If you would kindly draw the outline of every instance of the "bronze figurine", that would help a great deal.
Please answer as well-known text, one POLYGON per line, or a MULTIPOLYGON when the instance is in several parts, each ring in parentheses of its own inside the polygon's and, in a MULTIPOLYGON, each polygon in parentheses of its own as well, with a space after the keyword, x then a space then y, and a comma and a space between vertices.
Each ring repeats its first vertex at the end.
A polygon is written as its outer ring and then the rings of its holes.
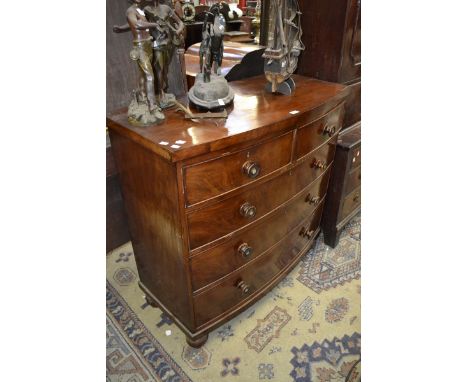
POLYGON ((153 39, 153 52, 154 54, 153 67, 157 77, 157 89, 160 105, 163 109, 174 105, 175 95, 167 93, 168 83, 168 68, 174 52, 179 46, 183 45, 183 36, 184 24, 171 7, 163 3, 159 0, 155 0, 153 5, 149 5, 144 8, 145 15, 152 24, 149 28, 153 39))
POLYGON ((210 109, 222 108, 232 102, 234 98, 234 93, 224 77, 220 75, 219 70, 222 64, 223 52, 223 38, 226 25, 226 21, 221 11, 220 4, 214 4, 205 14, 202 32, 203 41, 200 46, 199 54, 200 60, 200 72, 196 77, 194 86, 189 91, 188 95, 191 102, 200 107, 210 109), (214 63, 214 72, 212 75, 212 69, 214 63))
POLYGON ((128 116, 130 123, 138 126, 142 126, 157 123, 165 119, 165 117, 156 101, 154 85, 154 74, 152 66, 153 53, 152 46, 152 38, 147 29, 155 26, 148 22, 143 11, 140 6, 144 0, 133 0, 133 4, 127 9, 126 15, 128 24, 121 26, 114 26, 114 32, 118 33, 122 32, 131 31, 133 36, 133 48, 130 53, 131 59, 136 61, 139 69, 139 90, 133 92, 133 98, 128 109, 128 116))

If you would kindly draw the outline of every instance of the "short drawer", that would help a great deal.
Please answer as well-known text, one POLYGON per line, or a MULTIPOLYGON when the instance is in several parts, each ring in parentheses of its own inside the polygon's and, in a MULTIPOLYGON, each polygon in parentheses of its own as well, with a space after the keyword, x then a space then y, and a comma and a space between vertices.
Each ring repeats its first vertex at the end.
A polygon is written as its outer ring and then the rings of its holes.
POLYGON ((309 187, 298 195, 280 210, 252 228, 235 235, 227 241, 190 259, 192 278, 192 287, 195 291, 221 278, 252 261, 281 240, 302 221, 308 216, 315 215, 319 220, 322 213, 330 170, 309 187))
POLYGON ((295 158, 300 158, 306 155, 328 140, 341 129, 344 115, 344 107, 342 103, 341 105, 332 110, 320 119, 298 129, 296 142, 295 158))
POLYGON ((350 215, 356 208, 360 207, 361 200, 361 196, 360 192, 361 192, 360 186, 359 188, 352 192, 347 196, 345 197, 338 221, 340 221, 344 219, 350 215))
POLYGON ((329 142, 318 149, 309 157, 291 170, 277 177, 254 188, 250 188, 230 198, 217 202, 210 206, 189 213, 187 217, 189 230, 190 248, 194 249, 211 242, 225 235, 230 234, 239 229, 256 221, 290 199, 327 170, 333 160, 336 146, 336 135, 329 142))
POLYGON ((194 296, 194 305, 196 326, 200 326, 210 321, 246 300, 260 293, 261 289, 266 285, 277 275, 295 260, 296 260, 298 255, 302 252, 311 244, 311 240, 318 228, 320 220, 319 215, 315 215, 312 221, 308 220, 298 226, 285 238, 273 248, 241 269, 235 272, 218 284, 203 292, 194 296))
POLYGON ((347 195, 361 185, 361 167, 358 167, 348 173, 346 181, 346 186, 344 195, 347 195))
POLYGON ((351 165, 350 164, 350 169, 352 170, 360 166, 361 162, 361 147, 359 144, 358 146, 352 149, 349 155, 350 155, 351 165))
POLYGON ((184 169, 184 176, 186 199, 189 206, 205 200, 227 192, 231 190, 252 182, 263 177, 276 170, 288 164, 291 158, 291 154, 293 133, 290 132, 284 135, 249 148, 232 154, 220 157, 201 163, 189 166, 184 169))

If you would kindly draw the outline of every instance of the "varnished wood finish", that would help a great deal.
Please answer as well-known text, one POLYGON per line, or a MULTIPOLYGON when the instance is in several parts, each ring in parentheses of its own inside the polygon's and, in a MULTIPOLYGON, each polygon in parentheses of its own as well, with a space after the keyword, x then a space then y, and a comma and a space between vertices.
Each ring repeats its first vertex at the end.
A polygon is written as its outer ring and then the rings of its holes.
POLYGON ((191 205, 196 203, 213 197, 244 185, 261 178, 282 167, 287 165, 291 159, 291 150, 293 138, 292 131, 284 135, 229 155, 213 159, 209 161, 186 167, 184 173, 187 203, 191 205), (251 177, 243 171, 243 167, 247 162, 258 164, 259 168, 256 178, 251 177), (274 157, 270 154, 274 152, 274 157))
POLYGON ((337 134, 331 140, 313 152, 303 163, 275 178, 256 187, 245 187, 242 192, 228 199, 215 203, 211 206, 189 213, 188 220, 190 243, 190 248, 193 249, 208 243, 252 223, 287 201, 323 173, 333 161, 337 134), (254 216, 245 217, 240 212, 241 206, 246 202, 255 207, 256 211, 254 216), (324 163, 325 168, 318 168, 313 165, 318 162, 324 163))
POLYGON ((360 193, 361 171, 360 163, 361 161, 361 136, 360 123, 357 124, 343 131, 339 136, 331 179, 326 201, 325 208, 321 225, 324 233, 324 240, 327 245, 334 247, 337 245, 341 231, 347 222, 360 211, 361 199, 360 193))
POLYGON ((194 256, 190 261, 192 273, 192 284, 195 291, 217 280, 223 276, 244 265, 261 255, 275 243, 290 232, 301 221, 312 212, 321 216, 325 192, 328 185, 330 170, 308 188, 295 197, 292 201, 267 218, 250 228, 235 234, 226 241, 211 249, 194 256), (247 258, 239 252, 239 247, 245 243, 251 248, 251 253, 247 258), (310 205, 306 200, 308 193, 320 197, 318 206, 314 204, 310 205))
POLYGON ((325 142, 329 140, 331 136, 335 135, 339 130, 342 125, 344 112, 343 106, 340 106, 331 111, 323 117, 318 120, 299 128, 297 134, 297 145, 296 158, 300 158, 309 153, 314 148, 321 145, 325 142))
POLYGON ((150 155, 146 149, 110 130, 111 143, 119 172, 125 206, 128 214, 131 238, 140 279, 142 283, 156 295, 163 304, 189 328, 193 328, 191 314, 191 302, 186 292, 190 287, 188 280, 184 258, 184 243, 180 239, 182 235, 182 224, 179 213, 178 192, 176 168, 165 160, 155 155, 150 155))
POLYGON ((209 331, 225 322, 263 296, 300 260, 300 256, 309 248, 318 231, 341 122, 341 116, 348 90, 343 86, 295 76, 297 90, 292 98, 264 92, 264 76, 245 81, 232 82, 237 97, 226 120, 187 120, 173 110, 167 112, 166 121, 160 125, 141 128, 129 126, 124 109, 108 117, 108 124, 124 197, 141 285, 146 296, 171 317, 187 336, 187 342, 193 346, 202 346, 209 331), (312 134, 305 134, 299 139, 299 132, 315 121, 331 119, 336 122, 336 132, 319 141, 312 134))
POLYGON ((297 87, 293 97, 288 97, 264 92, 265 80, 264 75, 230 83, 235 93, 234 105, 229 108, 229 115, 227 119, 193 120, 188 120, 181 118, 181 113, 173 109, 167 110, 166 119, 162 124, 148 127, 134 127, 128 122, 125 108, 112 114, 107 120, 108 127, 165 159, 175 162, 208 153, 224 149, 231 149, 247 141, 257 140, 295 129, 298 123, 308 123, 319 118, 345 100, 349 93, 347 87, 339 84, 332 84, 300 76, 293 76, 297 87), (178 140, 184 140, 184 144, 177 148, 170 147, 178 140), (163 146, 159 142, 169 142, 170 145, 163 146))
POLYGON ((306 247, 310 244, 310 239, 301 235, 300 232, 305 228, 313 230, 318 228, 320 220, 320 216, 316 213, 312 219, 307 219, 296 227, 289 235, 285 237, 267 252, 250 263, 227 277, 220 283, 205 292, 195 295, 194 299, 195 303, 195 313, 197 325, 202 325, 214 319, 225 311, 227 311, 257 292, 286 266, 306 247), (244 281, 250 288, 248 293, 245 293, 236 286, 240 280, 244 281))

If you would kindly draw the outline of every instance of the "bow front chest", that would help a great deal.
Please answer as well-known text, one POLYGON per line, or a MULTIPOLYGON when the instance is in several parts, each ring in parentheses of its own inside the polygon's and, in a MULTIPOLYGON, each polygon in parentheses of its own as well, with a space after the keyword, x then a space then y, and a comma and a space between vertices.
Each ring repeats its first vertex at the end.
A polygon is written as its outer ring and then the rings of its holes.
POLYGON ((184 332, 190 345, 198 348, 207 340, 209 331, 227 321, 261 298, 286 275, 310 247, 318 232, 338 136, 344 116, 344 102, 349 90, 345 86, 294 75, 297 88, 292 96, 270 94, 264 91, 266 81, 264 76, 229 83, 235 92, 234 104, 228 108, 228 119, 184 119, 184 114, 173 110, 165 111, 166 119, 163 124, 147 127, 134 127, 128 123, 125 109, 112 114, 107 119, 112 148, 119 173, 141 287, 151 305, 161 307, 184 332))

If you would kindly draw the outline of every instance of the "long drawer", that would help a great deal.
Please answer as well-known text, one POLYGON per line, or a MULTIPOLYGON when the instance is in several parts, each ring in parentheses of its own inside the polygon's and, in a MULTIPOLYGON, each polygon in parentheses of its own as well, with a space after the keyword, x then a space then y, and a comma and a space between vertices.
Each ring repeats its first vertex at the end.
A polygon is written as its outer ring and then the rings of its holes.
POLYGON ((312 219, 308 219, 298 226, 287 236, 269 251, 246 266, 230 275, 220 283, 215 285, 208 290, 194 296, 195 320, 197 327, 213 319, 227 311, 259 291, 278 274, 292 262, 297 258, 298 254, 306 248, 310 243, 319 226, 320 218, 320 214, 314 214, 312 219))
POLYGON ((297 134, 295 156, 296 159, 303 157, 325 142, 332 136, 339 132, 341 128, 344 115, 344 107, 342 103, 334 109, 318 120, 299 128, 297 134))
POLYGON ((361 200, 361 189, 360 187, 355 190, 356 191, 351 192, 348 196, 346 196, 343 202, 343 205, 339 216, 338 221, 340 221, 344 219, 357 208, 360 206, 361 200))
POLYGON ((197 255, 190 259, 192 278, 192 287, 195 291, 206 286, 252 261, 278 242, 308 216, 312 213, 321 216, 330 172, 330 168, 325 174, 318 179, 309 187, 298 195, 277 212, 253 227, 235 235, 227 241, 215 247, 197 255))
POLYGON ((309 157, 290 171, 279 176, 254 188, 248 189, 232 197, 188 214, 188 221, 190 245, 191 249, 204 245, 233 232, 259 219, 294 196, 319 176, 324 173, 333 160, 336 146, 337 134, 330 141, 319 148, 309 157))
POLYGON ((288 164, 291 159, 291 154, 293 133, 290 132, 284 135, 249 148, 224 156, 220 157, 198 164, 186 167, 184 170, 185 192, 188 205, 192 205, 196 203, 219 195, 244 185, 261 178, 278 169, 288 164))
POLYGON ((346 182, 346 186, 345 190, 344 195, 347 195, 358 187, 360 186, 361 180, 361 167, 358 167, 346 175, 347 177, 346 182))

